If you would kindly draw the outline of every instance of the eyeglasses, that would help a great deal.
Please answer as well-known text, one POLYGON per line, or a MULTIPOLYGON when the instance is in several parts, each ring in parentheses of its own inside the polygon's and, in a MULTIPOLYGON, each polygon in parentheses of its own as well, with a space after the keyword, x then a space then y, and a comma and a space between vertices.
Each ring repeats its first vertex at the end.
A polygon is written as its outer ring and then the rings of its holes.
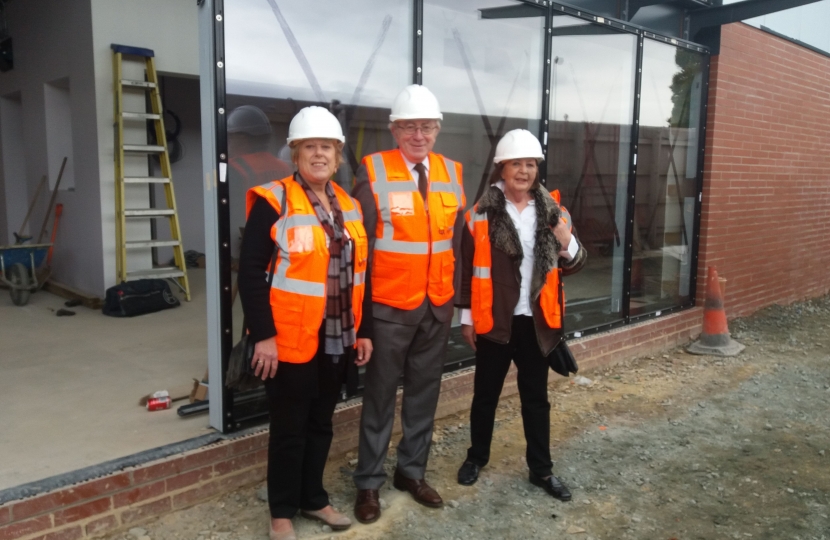
POLYGON ((424 124, 420 125, 413 123, 408 123, 404 124, 394 124, 407 135, 414 135, 419 129, 421 133, 426 136, 432 135, 434 133, 438 130, 438 126, 436 123, 424 124))

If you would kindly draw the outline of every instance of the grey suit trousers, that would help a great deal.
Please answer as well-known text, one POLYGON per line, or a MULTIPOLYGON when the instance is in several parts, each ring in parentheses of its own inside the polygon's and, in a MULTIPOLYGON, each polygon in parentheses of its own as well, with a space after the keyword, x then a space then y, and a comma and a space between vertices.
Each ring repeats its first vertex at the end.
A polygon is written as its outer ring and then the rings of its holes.
MULTIPOLYGON (((374 349, 371 361, 367 363, 360 430, 358 464, 353 477, 357 489, 379 489, 387 478, 383 466, 386 458, 394 422, 396 394, 399 380, 403 376, 403 397, 401 415, 402 437, 398 445, 397 466, 403 475, 412 479, 424 478, 432 438, 434 421, 451 322, 451 317, 439 321, 435 312, 442 309, 424 309, 420 322, 406 325, 374 317, 374 349)), ((448 313, 452 313, 451 302, 448 313)))

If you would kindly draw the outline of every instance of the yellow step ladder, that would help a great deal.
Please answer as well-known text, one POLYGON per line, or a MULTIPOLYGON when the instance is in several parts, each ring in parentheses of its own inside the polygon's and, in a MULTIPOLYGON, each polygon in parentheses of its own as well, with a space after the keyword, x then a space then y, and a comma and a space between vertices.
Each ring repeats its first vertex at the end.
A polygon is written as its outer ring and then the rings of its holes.
POLYGON ((191 297, 173 185, 171 167, 163 119, 163 111, 154 61, 154 52, 149 49, 112 44, 113 53, 115 140, 115 180, 116 206, 117 282, 149 278, 173 279, 189 301, 191 297), (129 271, 127 265, 127 250, 152 248, 172 247, 174 255, 174 265, 140 270, 129 271), (164 184, 166 207, 125 208, 125 187, 129 184, 149 185, 164 184), (171 240, 148 240, 126 241, 126 220, 142 220, 167 219, 170 227, 171 240), (125 155, 156 155, 159 159, 162 177, 135 176, 125 176, 125 155), (124 122, 153 122, 156 136, 156 145, 124 143, 124 122), (149 92, 151 112, 137 112, 125 111, 123 105, 125 91, 149 92), (139 61, 145 63, 146 80, 131 80, 122 78, 122 62, 139 61))

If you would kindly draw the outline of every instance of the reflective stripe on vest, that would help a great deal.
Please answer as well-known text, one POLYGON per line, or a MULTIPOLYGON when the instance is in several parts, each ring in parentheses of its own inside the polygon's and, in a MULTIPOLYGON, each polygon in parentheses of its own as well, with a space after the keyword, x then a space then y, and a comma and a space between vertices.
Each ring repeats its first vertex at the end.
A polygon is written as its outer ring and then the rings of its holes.
POLYGON ((373 300, 400 309, 416 309, 428 294, 434 305, 442 305, 452 298, 454 261, 452 240, 455 217, 465 202, 458 164, 442 156, 430 153, 429 184, 427 201, 423 200, 399 150, 373 154, 363 159, 377 206, 378 220, 374 247, 373 300))
MULTIPOLYGON (((247 194, 247 213, 259 197, 265 198, 280 215, 271 230, 272 238, 278 247, 275 273, 271 288, 270 301, 277 334, 275 338, 280 361, 292 363, 306 363, 317 353, 319 328, 325 314, 326 288, 329 259, 325 233, 302 187, 291 176, 281 180, 253 188, 247 194), (281 208, 284 196, 285 208, 281 208)), ((362 215, 355 201, 336 184, 332 184, 343 213, 345 226, 354 248, 353 261, 354 276, 352 298, 356 333, 362 321, 362 304, 365 287, 365 273, 368 260, 368 240, 362 222, 362 215)))

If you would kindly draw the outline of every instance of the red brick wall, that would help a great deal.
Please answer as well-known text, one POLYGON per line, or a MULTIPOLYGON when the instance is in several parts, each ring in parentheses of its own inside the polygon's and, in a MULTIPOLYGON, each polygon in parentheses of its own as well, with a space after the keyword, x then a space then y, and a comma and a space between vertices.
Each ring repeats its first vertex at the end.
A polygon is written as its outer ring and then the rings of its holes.
POLYGON ((773 303, 785 304, 830 292, 830 58, 741 23, 723 26, 720 54, 712 58, 710 81, 698 288, 700 300, 705 286, 705 267, 714 264, 721 276, 728 279, 725 303, 729 317, 746 315, 773 303))

